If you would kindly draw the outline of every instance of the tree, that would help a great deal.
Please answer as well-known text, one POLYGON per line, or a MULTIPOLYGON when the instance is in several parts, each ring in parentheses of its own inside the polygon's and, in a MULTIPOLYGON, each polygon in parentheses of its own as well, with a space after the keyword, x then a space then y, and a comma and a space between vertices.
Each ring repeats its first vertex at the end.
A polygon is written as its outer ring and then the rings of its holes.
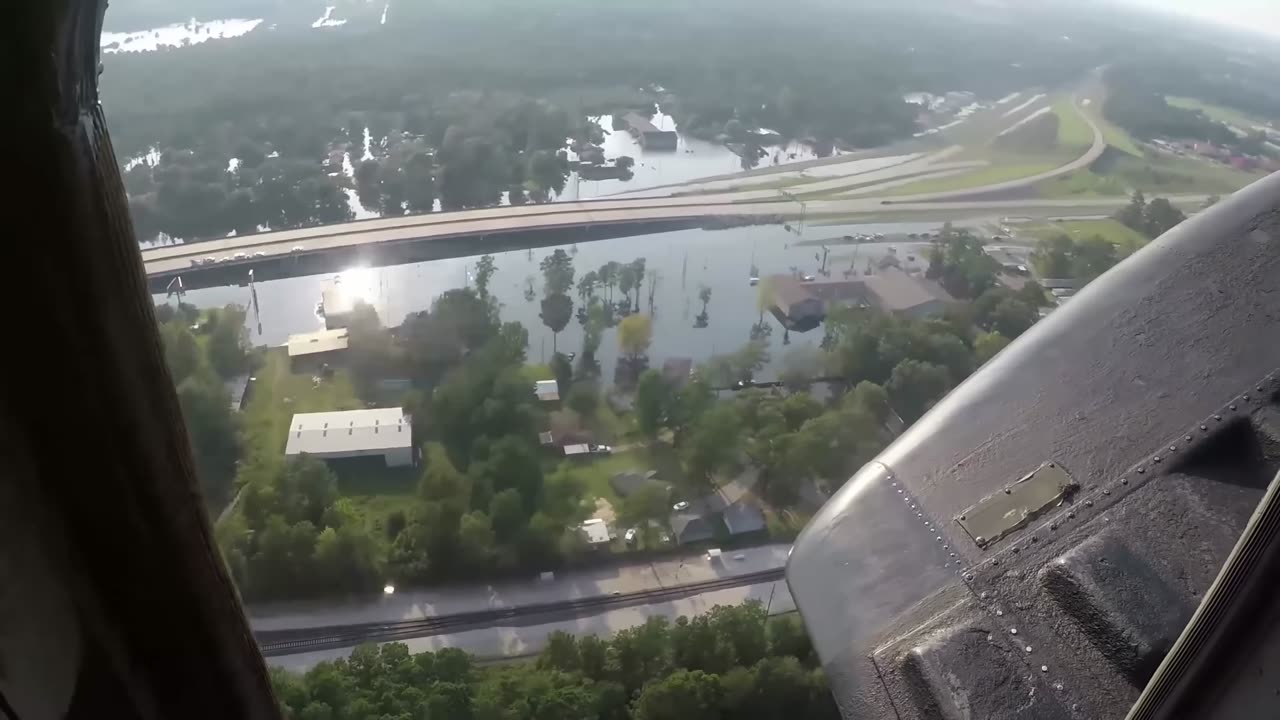
POLYGON ((635 407, 637 422, 642 433, 651 440, 656 439, 658 431, 665 420, 666 407, 669 403, 669 389, 665 379, 658 370, 648 369, 640 375, 636 390, 635 407))
POLYGON ((1116 214, 1115 218, 1128 227, 1139 232, 1146 233, 1146 219, 1147 215, 1145 198, 1142 192, 1135 190, 1129 203, 1116 214))
POLYGON ((178 319, 161 325, 160 330, 166 361, 175 384, 180 383, 195 372, 200 362, 200 351, 194 334, 178 319))
POLYGON ((685 458, 690 477, 709 483, 714 474, 728 467, 735 460, 741 440, 740 426, 736 411, 729 403, 716 406, 702 414, 694 426, 685 448, 685 458))
POLYGON ((494 259, 491 255, 486 254, 477 261, 474 278, 476 289, 481 300, 488 301, 489 296, 488 289, 491 279, 496 271, 494 259))
POLYGON ((521 495, 515 488, 508 488, 494 495, 489 507, 489 515, 492 527, 497 541, 503 543, 511 543, 526 526, 528 517, 525 513, 521 495))
POLYGON ((572 317, 573 307, 572 301, 566 294, 552 294, 542 299, 540 316, 543 322, 553 333, 553 352, 556 352, 558 333, 566 328, 572 317))
POLYGON ((596 288, 600 285, 598 272, 593 270, 586 273, 578 280, 577 291, 581 302, 585 304, 591 299, 594 299, 594 295, 596 288))
POLYGON ((1009 344, 1010 340, 996 331, 979 334, 974 340, 974 362, 980 366, 988 361, 1009 344))
POLYGON ((716 717, 721 700, 722 692, 719 677, 700 671, 680 670, 659 681, 646 685, 633 705, 633 719, 638 720, 684 720, 688 718, 707 718, 716 717))
POLYGON ((1070 237, 1064 234, 1058 234, 1053 236, 1039 240, 1032 256, 1032 263, 1035 267, 1038 275, 1044 278, 1064 278, 1071 277, 1072 267, 1073 244, 1070 237))
POLYGON ((573 385, 573 371, 572 364, 568 357, 562 353, 556 352, 552 356, 549 366, 555 380, 558 388, 562 389, 566 396, 568 395, 568 389, 573 385))
POLYGON ((562 249, 558 248, 551 255, 544 258, 539 265, 544 277, 544 291, 547 296, 564 295, 574 286, 574 270, 571 257, 562 249))
POLYGON ((210 364, 220 377, 229 378, 246 371, 248 366, 247 345, 244 310, 241 306, 229 305, 218 311, 209 312, 208 331, 208 353, 210 364))
POLYGON ((896 410, 902 419, 909 423, 913 422, 941 398, 951 387, 951 381, 948 373, 944 368, 928 363, 915 360, 904 360, 895 367, 885 388, 896 410))
POLYGON ((566 399, 567 406, 583 418, 591 418, 595 416, 599 406, 600 399, 598 385, 593 381, 580 381, 574 383, 569 392, 566 399))
POLYGON ((1009 338, 1016 338, 1031 326, 1036 321, 1038 314, 1034 308, 1018 299, 1009 298, 1000 302, 993 310, 991 321, 991 329, 1009 338))
POLYGON ((645 354, 652 340, 652 321, 649 316, 636 313, 625 318, 618 325, 619 343, 621 350, 633 359, 645 354))
POLYGON ((1186 219, 1186 215, 1176 208, 1165 198, 1155 198, 1146 206, 1141 231, 1151 238, 1158 237, 1186 219))
POLYGON ((1076 241, 1073 248, 1072 269, 1072 277, 1079 279, 1087 283, 1099 276, 1118 262, 1115 246, 1104 238, 1098 235, 1093 236, 1076 241))
POLYGON ((206 503, 213 508, 221 508, 228 498, 240 453, 241 444, 238 417, 231 411, 228 393, 206 370, 203 376, 194 375, 180 382, 177 389, 178 399, 192 447, 197 473, 206 503))

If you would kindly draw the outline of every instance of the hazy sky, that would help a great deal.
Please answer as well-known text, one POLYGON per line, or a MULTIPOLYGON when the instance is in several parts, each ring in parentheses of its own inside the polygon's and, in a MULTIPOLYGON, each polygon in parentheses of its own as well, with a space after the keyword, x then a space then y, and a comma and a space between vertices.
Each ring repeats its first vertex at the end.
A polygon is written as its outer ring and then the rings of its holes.
POLYGON ((1234 27, 1256 30, 1280 37, 1280 0, 1128 0, 1129 2, 1192 17, 1203 18, 1234 27))

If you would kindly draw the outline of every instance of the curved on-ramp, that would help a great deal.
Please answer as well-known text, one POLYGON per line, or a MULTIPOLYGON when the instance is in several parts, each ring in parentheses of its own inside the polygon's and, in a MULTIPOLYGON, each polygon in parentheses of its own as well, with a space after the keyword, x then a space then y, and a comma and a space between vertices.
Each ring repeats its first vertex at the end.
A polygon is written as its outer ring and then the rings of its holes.
POLYGON ((926 202, 965 198, 990 193, 1021 188, 1086 168, 1098 159, 1106 149, 1106 143, 1101 130, 1091 117, 1080 108, 1078 98, 1073 97, 1072 106, 1075 110, 1088 124, 1093 134, 1093 141, 1089 149, 1080 157, 1055 169, 1022 178, 976 187, 930 193, 889 197, 884 200, 884 204, 895 204, 905 202, 926 202))

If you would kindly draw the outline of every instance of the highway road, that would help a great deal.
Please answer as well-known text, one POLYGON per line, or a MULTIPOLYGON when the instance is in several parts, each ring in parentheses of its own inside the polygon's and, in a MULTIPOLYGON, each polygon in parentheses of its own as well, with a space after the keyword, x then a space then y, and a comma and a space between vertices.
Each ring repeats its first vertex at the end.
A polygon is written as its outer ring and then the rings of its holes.
MULTIPOLYGON (((142 255, 147 275, 159 279, 236 266, 252 267, 256 263, 341 250, 463 237, 493 236, 512 233, 618 225, 635 225, 639 235, 644 224, 677 221, 702 222, 718 217, 765 218, 773 216, 814 218, 823 215, 848 216, 879 213, 941 212, 1006 214, 1035 209, 1050 209, 1060 214, 1105 214, 1129 202, 1127 197, 1106 198, 952 201, 922 200, 913 196, 877 199, 853 198, 799 202, 792 200, 742 201, 745 192, 722 195, 580 202, 511 207, 363 221, 313 228, 266 233, 143 250, 142 255), (192 266, 193 259, 226 256, 243 252, 247 257, 213 265, 192 266)), ((1171 196, 1170 201, 1184 204, 1202 202, 1206 195, 1171 196)), ((777 192, 763 191, 776 198, 777 192)))
MULTIPOLYGON (((1066 213, 1106 213, 1128 201, 1125 197, 1042 200, 964 200, 1023 187, 1087 167, 1101 155, 1106 145, 1100 128, 1081 108, 1077 97, 1075 107, 1093 131, 1093 143, 1082 156, 1055 169, 1028 177, 960 190, 870 199, 854 197, 804 201, 806 195, 859 185, 857 192, 881 191, 918 178, 943 177, 980 166, 981 162, 943 162, 963 149, 956 145, 925 156, 906 156, 902 162, 841 177, 825 178, 785 188, 740 189, 708 194, 661 197, 623 197, 534 205, 511 206, 360 221, 145 249, 142 253, 146 272, 153 282, 164 282, 173 277, 259 264, 288 262, 288 258, 389 247, 425 241, 614 226, 634 226, 638 235, 646 225, 677 222, 699 223, 715 218, 815 217, 821 215, 852 216, 877 213, 998 212, 1053 208, 1066 213)), ((1203 200, 1203 195, 1169 198, 1175 202, 1192 203, 1203 200)))

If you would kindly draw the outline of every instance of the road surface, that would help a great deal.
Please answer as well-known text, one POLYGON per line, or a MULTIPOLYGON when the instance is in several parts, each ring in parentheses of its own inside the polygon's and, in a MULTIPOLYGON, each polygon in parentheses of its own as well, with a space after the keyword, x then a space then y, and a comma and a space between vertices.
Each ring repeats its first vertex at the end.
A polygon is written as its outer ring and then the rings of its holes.
MULTIPOLYGON (((194 266, 192 261, 209 257, 228 257, 241 252, 244 257, 217 264, 212 268, 251 267, 258 262, 335 251, 451 238, 489 236, 526 231, 616 225, 636 225, 673 221, 703 221, 719 217, 812 217, 820 215, 852 216, 857 214, 926 212, 995 213, 1033 209, 1105 214, 1129 202, 1128 197, 1017 200, 935 201, 912 196, 874 199, 856 198, 806 201, 741 201, 753 193, 733 193, 723 195, 583 202, 511 207, 354 222, 315 228, 266 233, 143 250, 142 255, 147 275, 156 279, 197 273, 211 266, 194 266)), ((1207 195, 1171 196, 1174 203, 1200 203, 1207 195)), ((758 191, 776 197, 777 191, 758 191)), ((971 189, 966 194, 982 191, 971 189)))
POLYGON ((790 545, 774 544, 727 552, 719 564, 708 563, 705 553, 640 564, 598 568, 568 573, 549 581, 530 580, 481 585, 455 585, 411 591, 401 590, 392 595, 349 601, 330 601, 249 606, 248 611, 251 626, 255 632, 367 623, 408 621, 488 609, 508 608, 609 595, 615 592, 627 594, 784 568, 790 545))
MULTIPOLYGON (((640 625, 652 617, 665 617, 672 621, 679 616, 695 616, 706 612, 717 605, 737 605, 751 599, 765 604, 771 616, 795 611, 795 605, 784 580, 715 591, 672 601, 631 607, 580 617, 531 626, 517 627, 499 625, 427 637, 396 641, 405 643, 412 653, 440 650, 449 647, 460 648, 484 660, 524 657, 540 652, 551 632, 562 631, 576 636, 595 635, 607 639, 622 630, 640 625)), ((306 671, 321 662, 346 657, 352 648, 345 647, 270 657, 267 664, 299 672, 306 671)))

